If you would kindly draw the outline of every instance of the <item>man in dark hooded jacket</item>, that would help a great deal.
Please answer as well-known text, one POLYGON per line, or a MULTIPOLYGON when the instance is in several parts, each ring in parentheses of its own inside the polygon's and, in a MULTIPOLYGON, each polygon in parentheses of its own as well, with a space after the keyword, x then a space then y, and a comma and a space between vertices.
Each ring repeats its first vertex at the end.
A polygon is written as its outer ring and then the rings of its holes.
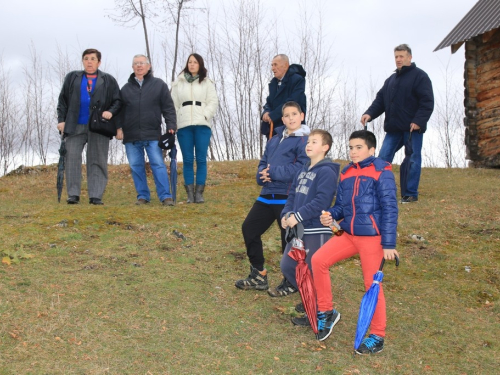
POLYGON ((289 101, 294 101, 300 105, 303 113, 306 113, 305 79, 306 73, 302 66, 297 64, 290 65, 288 57, 282 53, 274 57, 272 61, 272 69, 274 77, 269 84, 269 95, 266 100, 261 118, 261 133, 269 139, 276 133, 274 129, 284 125, 282 121, 282 106, 289 101), (273 134, 269 136, 271 120, 273 123, 273 134))
POLYGON ((394 48, 394 53, 397 70, 385 82, 383 87, 379 90, 374 101, 361 117, 361 123, 365 126, 367 121, 372 121, 385 112, 384 128, 386 135, 378 156, 383 160, 392 163, 395 153, 406 144, 411 134, 411 144, 413 152, 410 159, 410 166, 406 186, 406 191, 402 192, 401 203, 410 203, 418 201, 418 190, 421 172, 421 154, 423 139, 423 135, 427 129, 427 124, 434 108, 434 101, 432 85, 431 81, 426 73, 411 62, 412 56, 410 47, 405 43, 394 48))
POLYGON ((174 134, 177 127, 175 108, 167 84, 158 78, 152 76, 149 58, 143 55, 136 55, 133 59, 133 71, 127 83, 121 88, 121 95, 123 103, 123 109, 120 116, 119 128, 117 132, 117 139, 123 139, 134 183, 137 193, 137 205, 150 203, 150 190, 148 186, 145 165, 145 153, 147 153, 155 184, 157 196, 164 206, 173 206, 174 202, 171 195, 168 174, 163 158, 162 151, 158 145, 158 141, 161 135, 162 116, 164 117, 168 133, 174 134))

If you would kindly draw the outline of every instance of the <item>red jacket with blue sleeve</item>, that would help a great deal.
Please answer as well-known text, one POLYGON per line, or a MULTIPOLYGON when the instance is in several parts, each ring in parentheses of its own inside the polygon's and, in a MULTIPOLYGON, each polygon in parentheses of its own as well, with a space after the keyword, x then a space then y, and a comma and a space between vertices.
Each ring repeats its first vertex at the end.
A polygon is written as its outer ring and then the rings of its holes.
POLYGON ((329 211, 334 219, 338 221, 342 220, 339 224, 347 233, 357 236, 374 236, 381 235, 381 244, 384 249, 394 249, 396 245, 398 213, 398 206, 396 192, 396 186, 391 164, 375 157, 369 157, 361 162, 348 164, 341 173, 335 204, 329 211))

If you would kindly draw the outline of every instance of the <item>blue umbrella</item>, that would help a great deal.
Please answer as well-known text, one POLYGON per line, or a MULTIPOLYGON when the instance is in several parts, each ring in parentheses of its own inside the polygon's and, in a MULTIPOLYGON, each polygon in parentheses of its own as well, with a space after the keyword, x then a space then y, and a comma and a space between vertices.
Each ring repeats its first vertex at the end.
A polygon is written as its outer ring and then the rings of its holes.
POLYGON ((174 144, 169 152, 170 162, 170 188, 173 201, 176 202, 177 184, 177 150, 175 144, 174 144))
POLYGON ((411 164, 411 156, 413 153, 411 138, 412 133, 411 132, 404 146, 405 148, 405 157, 400 167, 400 183, 401 197, 408 196, 406 191, 407 187, 407 182, 410 168, 411 164))
MULTIPOLYGON (((383 272, 382 272, 385 261, 383 258, 379 269, 373 277, 374 281, 369 290, 365 294, 362 299, 359 312, 356 334, 355 337, 354 350, 358 349, 362 342, 371 323, 376 307, 378 300, 378 296, 380 288, 380 284, 383 279, 383 272)), ((399 259, 396 255, 396 266, 399 266, 399 259)))

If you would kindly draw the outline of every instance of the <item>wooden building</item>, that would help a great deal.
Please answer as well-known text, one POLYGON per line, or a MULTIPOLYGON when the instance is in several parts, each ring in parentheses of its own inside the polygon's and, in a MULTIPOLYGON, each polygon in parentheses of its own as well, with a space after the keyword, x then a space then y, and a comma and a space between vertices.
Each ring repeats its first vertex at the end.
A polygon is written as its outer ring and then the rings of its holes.
POLYGON ((470 161, 470 166, 477 167, 500 168, 500 0, 479 0, 476 4, 441 43, 436 47, 435 51, 450 46, 453 54, 465 43, 465 49, 464 94, 465 116, 464 120, 467 157, 470 161))

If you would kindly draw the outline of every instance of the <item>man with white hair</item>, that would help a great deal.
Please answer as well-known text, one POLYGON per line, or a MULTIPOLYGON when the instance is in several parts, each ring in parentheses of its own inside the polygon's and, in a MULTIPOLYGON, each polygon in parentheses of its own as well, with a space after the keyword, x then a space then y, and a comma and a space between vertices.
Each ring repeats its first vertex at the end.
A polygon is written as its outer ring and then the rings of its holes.
POLYGON ((170 190, 168 174, 163 158, 162 150, 158 145, 158 141, 161 135, 161 118, 163 114, 169 134, 174 134, 177 127, 175 108, 167 84, 162 80, 153 76, 150 70, 151 66, 148 57, 140 54, 133 57, 133 71, 127 83, 122 87, 121 92, 123 107, 118 124, 117 139, 123 139, 134 183, 137 193, 137 205, 142 205, 150 202, 150 192, 147 182, 145 167, 145 152, 147 153, 156 186, 156 192, 161 203, 166 206, 173 206, 174 204, 170 190))
POLYGON ((261 118, 261 133, 269 139, 274 135, 270 134, 270 122, 274 123, 273 134, 276 128, 284 125, 282 121, 282 108, 284 104, 290 101, 298 103, 301 107, 303 113, 306 113, 305 79, 306 73, 302 66, 297 64, 290 65, 288 56, 283 54, 278 54, 273 58, 271 66, 274 76, 269 85, 269 95, 263 108, 263 112, 261 118))

